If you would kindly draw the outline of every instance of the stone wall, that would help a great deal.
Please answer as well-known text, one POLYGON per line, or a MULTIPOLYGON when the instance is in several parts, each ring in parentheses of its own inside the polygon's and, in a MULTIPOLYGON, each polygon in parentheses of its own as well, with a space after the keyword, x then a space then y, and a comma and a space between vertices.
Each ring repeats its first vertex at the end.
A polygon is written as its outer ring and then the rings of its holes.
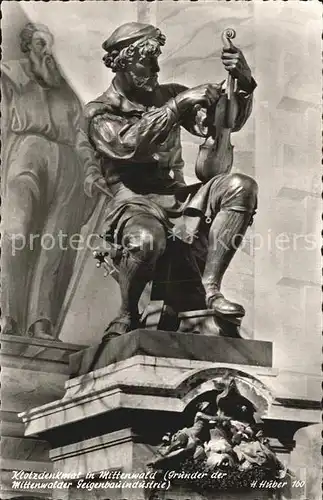
POLYGON ((271 339, 274 343, 274 365, 296 371, 318 372, 320 360, 318 349, 320 322, 319 308, 320 296, 320 262, 319 245, 320 189, 319 185, 321 129, 320 114, 321 73, 319 64, 320 46, 318 35, 320 27, 317 6, 302 2, 272 3, 255 2, 254 14, 256 33, 256 53, 255 72, 259 84, 254 112, 256 124, 256 177, 260 186, 259 212, 255 222, 255 231, 264 237, 270 236, 272 244, 267 244, 255 251, 255 337, 263 339, 271 339))

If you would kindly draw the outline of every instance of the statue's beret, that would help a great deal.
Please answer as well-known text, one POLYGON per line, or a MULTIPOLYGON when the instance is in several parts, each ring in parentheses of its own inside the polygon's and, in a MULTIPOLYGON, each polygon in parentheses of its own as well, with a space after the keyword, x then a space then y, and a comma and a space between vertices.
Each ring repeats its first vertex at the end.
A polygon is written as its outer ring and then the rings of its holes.
POLYGON ((114 50, 119 50, 142 38, 152 38, 156 37, 160 34, 160 30, 152 25, 134 22, 130 22, 122 25, 115 30, 111 35, 102 45, 102 47, 105 51, 110 52, 114 50))

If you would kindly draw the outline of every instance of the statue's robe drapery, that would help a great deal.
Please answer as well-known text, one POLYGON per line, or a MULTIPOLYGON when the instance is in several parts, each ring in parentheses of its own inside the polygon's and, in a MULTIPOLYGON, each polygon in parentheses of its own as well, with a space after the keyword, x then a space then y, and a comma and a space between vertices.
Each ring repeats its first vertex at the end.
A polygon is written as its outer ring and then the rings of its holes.
POLYGON ((72 246, 68 243, 72 234, 79 234, 86 217, 86 197, 83 190, 84 167, 76 150, 76 138, 81 118, 82 107, 77 97, 65 80, 59 88, 44 87, 39 84, 30 69, 30 63, 26 58, 18 61, 5 62, 2 66, 2 141, 3 145, 2 162, 3 230, 2 253, 2 314, 13 319, 17 327, 17 333, 24 335, 37 320, 45 319, 55 326, 72 273, 76 254, 76 237, 72 246))

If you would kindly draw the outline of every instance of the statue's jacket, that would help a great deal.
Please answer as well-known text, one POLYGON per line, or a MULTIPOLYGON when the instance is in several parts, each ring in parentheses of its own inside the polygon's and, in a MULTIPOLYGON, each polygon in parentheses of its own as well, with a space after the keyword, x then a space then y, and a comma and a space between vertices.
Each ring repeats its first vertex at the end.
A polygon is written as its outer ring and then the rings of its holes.
MULTIPOLYGON (((178 84, 166 84, 158 86, 147 106, 128 100, 115 78, 106 92, 85 106, 85 127, 90 141, 100 159, 102 173, 113 196, 105 226, 106 234, 116 234, 121 226, 136 213, 148 212, 156 216, 166 227, 174 229, 174 225, 185 229, 176 232, 179 238, 184 235, 188 242, 196 232, 202 219, 207 216, 210 209, 208 192, 214 179, 203 185, 199 182, 188 186, 185 185, 182 171, 184 166, 180 138, 180 125, 196 136, 206 137, 207 130, 203 125, 198 109, 185 113, 179 123, 173 98, 187 88, 178 84)), ((239 109, 234 131, 238 131, 244 124, 250 115, 252 106, 252 95, 238 89, 236 93, 239 109)))

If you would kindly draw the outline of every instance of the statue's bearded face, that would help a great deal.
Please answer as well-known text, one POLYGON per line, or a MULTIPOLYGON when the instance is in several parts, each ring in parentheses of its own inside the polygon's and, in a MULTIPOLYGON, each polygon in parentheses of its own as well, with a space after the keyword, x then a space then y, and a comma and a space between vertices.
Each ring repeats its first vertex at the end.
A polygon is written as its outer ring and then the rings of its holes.
POLYGON ((158 85, 158 75, 159 69, 158 59, 161 52, 159 43, 154 39, 149 39, 136 47, 136 51, 132 61, 127 70, 127 75, 132 87, 137 90, 143 90, 147 92, 152 92, 158 85))
POLYGON ((50 33, 40 31, 36 31, 33 35, 29 48, 30 49, 29 56, 34 74, 43 82, 50 87, 59 87, 62 82, 62 77, 52 53, 53 42, 53 38, 50 33))

